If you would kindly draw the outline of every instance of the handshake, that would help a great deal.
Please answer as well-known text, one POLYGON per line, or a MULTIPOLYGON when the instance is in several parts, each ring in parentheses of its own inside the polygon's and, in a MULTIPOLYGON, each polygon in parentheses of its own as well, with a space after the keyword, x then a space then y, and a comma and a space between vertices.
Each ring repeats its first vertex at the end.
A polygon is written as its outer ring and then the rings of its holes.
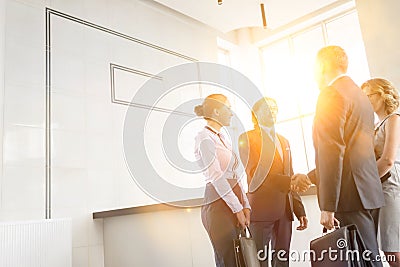
POLYGON ((304 192, 308 190, 312 184, 311 180, 309 178, 306 174, 295 174, 291 177, 290 188, 291 190, 297 192, 304 192))

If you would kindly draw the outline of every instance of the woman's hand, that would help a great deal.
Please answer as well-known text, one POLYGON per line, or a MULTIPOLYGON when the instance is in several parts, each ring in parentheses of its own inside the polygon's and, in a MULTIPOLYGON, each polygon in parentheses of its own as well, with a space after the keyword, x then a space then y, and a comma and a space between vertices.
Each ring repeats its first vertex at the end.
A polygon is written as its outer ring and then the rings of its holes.
POLYGON ((251 210, 248 208, 244 208, 243 210, 246 220, 246 225, 249 226, 250 224, 250 216, 251 210))
POLYGON ((243 210, 242 210, 238 212, 237 211, 236 216, 238 221, 238 225, 242 228, 240 229, 245 229, 246 225, 246 217, 243 210))

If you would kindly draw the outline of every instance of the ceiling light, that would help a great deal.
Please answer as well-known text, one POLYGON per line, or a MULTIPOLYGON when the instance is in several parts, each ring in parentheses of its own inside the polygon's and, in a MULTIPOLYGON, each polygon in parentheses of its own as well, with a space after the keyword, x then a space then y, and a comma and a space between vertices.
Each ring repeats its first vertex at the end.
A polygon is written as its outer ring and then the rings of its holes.
POLYGON ((262 20, 264 29, 267 29, 267 23, 266 19, 265 12, 264 4, 262 2, 260 5, 262 17, 262 20))
POLYGON ((218 0, 218 5, 222 5, 223 0, 222 2, 222 0, 218 0))

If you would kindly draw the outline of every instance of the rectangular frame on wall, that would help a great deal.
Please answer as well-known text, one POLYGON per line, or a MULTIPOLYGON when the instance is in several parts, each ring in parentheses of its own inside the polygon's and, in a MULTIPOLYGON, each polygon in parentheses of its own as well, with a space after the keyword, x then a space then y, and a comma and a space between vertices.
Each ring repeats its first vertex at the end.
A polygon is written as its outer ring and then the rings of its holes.
POLYGON ((131 102, 126 100, 117 98, 116 95, 116 90, 117 90, 115 82, 116 78, 116 71, 120 71, 129 73, 133 75, 137 75, 151 79, 155 79, 161 81, 164 79, 160 76, 156 75, 135 69, 134 69, 113 63, 110 63, 110 71, 111 93, 111 103, 141 108, 148 109, 153 111, 157 111, 186 116, 193 117, 193 115, 186 113, 159 107, 155 106, 151 106, 144 104, 131 102))
MULTIPOLYGON (((52 58, 51 49, 52 51, 51 34, 52 29, 51 24, 51 17, 54 16, 83 25, 83 26, 91 28, 147 47, 188 61, 189 62, 197 62, 198 60, 180 53, 122 33, 88 21, 83 19, 78 18, 56 10, 46 7, 45 10, 45 59, 45 83, 46 107, 45 111, 46 115, 45 134, 45 149, 46 153, 45 158, 46 169, 45 174, 45 219, 51 219, 51 170, 52 166, 51 153, 51 140, 52 136, 51 129, 51 110, 52 88, 52 75, 51 77, 52 67, 51 62, 52 58)), ((154 110, 161 112, 172 113, 184 116, 193 116, 191 114, 175 111, 166 108, 154 107, 141 103, 134 103, 115 98, 115 71, 118 70, 125 71, 130 73, 148 78, 155 78, 161 80, 163 78, 140 70, 134 69, 119 65, 110 62, 110 73, 111 103, 122 105, 154 110)))

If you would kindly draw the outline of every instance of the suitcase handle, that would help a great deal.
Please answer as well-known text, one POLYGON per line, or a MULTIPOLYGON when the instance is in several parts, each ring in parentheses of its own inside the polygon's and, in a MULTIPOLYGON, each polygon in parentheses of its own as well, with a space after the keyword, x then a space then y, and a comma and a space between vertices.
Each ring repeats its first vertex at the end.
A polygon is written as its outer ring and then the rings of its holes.
POLYGON ((247 238, 252 238, 252 236, 250 230, 248 226, 246 226, 245 229, 240 230, 239 234, 239 238, 242 237, 242 233, 246 234, 244 236, 247 238))
MULTIPOLYGON (((336 230, 340 228, 340 223, 335 217, 334 219, 334 229, 336 230)), ((323 229, 323 234, 326 234, 328 231, 324 226, 323 229)))

